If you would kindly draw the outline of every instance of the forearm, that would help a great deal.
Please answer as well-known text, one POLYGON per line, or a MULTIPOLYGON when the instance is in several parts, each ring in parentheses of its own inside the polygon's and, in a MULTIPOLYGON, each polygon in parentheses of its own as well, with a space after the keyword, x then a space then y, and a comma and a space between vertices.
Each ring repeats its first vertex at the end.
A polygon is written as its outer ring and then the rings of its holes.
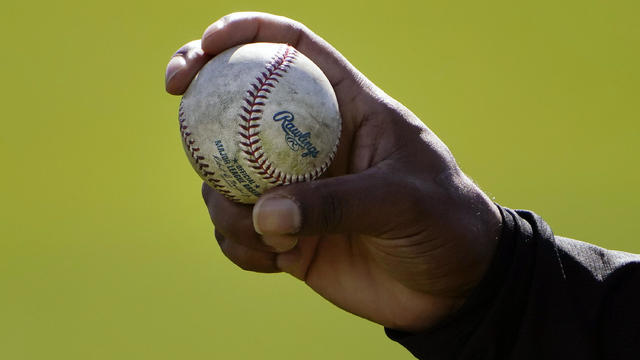
POLYGON ((387 329, 388 335, 408 348, 414 355, 431 359, 491 359, 502 358, 527 359, 600 358, 601 354, 631 351, 634 346, 638 349, 638 341, 632 342, 631 338, 640 334, 640 313, 633 304, 640 303, 638 288, 640 284, 640 258, 633 255, 609 251, 577 241, 554 236, 547 224, 535 214, 525 211, 514 211, 502 208, 503 222, 502 238, 488 273, 460 311, 430 330, 419 334, 402 333, 387 329), (622 308, 625 312, 624 321, 620 321, 622 308))

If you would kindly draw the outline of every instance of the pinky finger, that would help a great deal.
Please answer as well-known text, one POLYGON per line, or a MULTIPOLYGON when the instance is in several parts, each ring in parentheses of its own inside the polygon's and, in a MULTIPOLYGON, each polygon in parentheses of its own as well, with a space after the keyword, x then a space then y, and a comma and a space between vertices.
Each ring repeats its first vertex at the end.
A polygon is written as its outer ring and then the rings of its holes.
POLYGON ((226 238, 216 230, 215 235, 217 241, 224 255, 235 264, 244 270, 249 271, 265 273, 273 273, 282 271, 277 266, 275 253, 257 250, 248 247, 226 238))

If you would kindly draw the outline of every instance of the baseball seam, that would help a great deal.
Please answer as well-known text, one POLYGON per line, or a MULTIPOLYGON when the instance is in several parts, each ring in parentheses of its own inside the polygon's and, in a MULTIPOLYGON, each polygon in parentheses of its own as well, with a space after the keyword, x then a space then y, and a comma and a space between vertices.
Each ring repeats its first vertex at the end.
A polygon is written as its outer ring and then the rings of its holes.
POLYGON ((183 101, 181 100, 179 108, 179 121, 181 137, 186 151, 193 161, 194 167, 196 170, 207 183, 233 201, 236 197, 222 184, 219 182, 222 180, 214 178, 216 172, 210 171, 211 164, 205 161, 206 160, 205 156, 199 155, 200 147, 196 144, 196 140, 192 136, 191 132, 186 124, 186 114, 184 110, 183 101))
POLYGON ((273 185, 283 185, 303 181, 307 181, 315 179, 325 171, 335 155, 336 146, 325 163, 312 171, 301 175, 292 175, 284 172, 272 164, 264 152, 259 134, 263 110, 271 92, 279 81, 289 69, 299 53, 291 46, 285 44, 284 51, 277 52, 272 60, 265 65, 265 69, 255 78, 256 82, 251 83, 243 102, 247 104, 242 106, 239 124, 240 146, 250 167, 264 180, 273 185))

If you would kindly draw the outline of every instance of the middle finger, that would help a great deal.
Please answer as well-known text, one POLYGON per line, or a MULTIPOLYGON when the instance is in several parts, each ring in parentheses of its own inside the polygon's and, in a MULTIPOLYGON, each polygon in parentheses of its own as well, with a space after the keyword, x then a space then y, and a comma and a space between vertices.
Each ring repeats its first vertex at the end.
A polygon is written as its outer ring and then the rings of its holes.
POLYGON ((255 250, 275 252, 273 248, 265 244, 262 240, 261 236, 255 232, 252 217, 252 205, 237 204, 226 198, 221 194, 204 183, 202 184, 202 195, 209 211, 210 217, 215 227, 225 238, 255 250))

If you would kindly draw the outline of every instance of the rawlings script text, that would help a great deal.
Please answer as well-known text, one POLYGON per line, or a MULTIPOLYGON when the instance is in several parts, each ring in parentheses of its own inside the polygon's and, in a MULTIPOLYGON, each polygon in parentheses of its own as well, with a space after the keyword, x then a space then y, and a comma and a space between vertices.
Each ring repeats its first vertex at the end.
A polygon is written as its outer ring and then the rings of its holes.
POLYGON ((281 127, 285 134, 285 139, 289 147, 294 151, 302 149, 303 153, 300 155, 304 157, 310 156, 316 158, 320 151, 311 143, 311 134, 309 131, 304 133, 293 123, 294 119, 294 115, 288 111, 279 111, 273 117, 274 122, 281 122, 281 127))

